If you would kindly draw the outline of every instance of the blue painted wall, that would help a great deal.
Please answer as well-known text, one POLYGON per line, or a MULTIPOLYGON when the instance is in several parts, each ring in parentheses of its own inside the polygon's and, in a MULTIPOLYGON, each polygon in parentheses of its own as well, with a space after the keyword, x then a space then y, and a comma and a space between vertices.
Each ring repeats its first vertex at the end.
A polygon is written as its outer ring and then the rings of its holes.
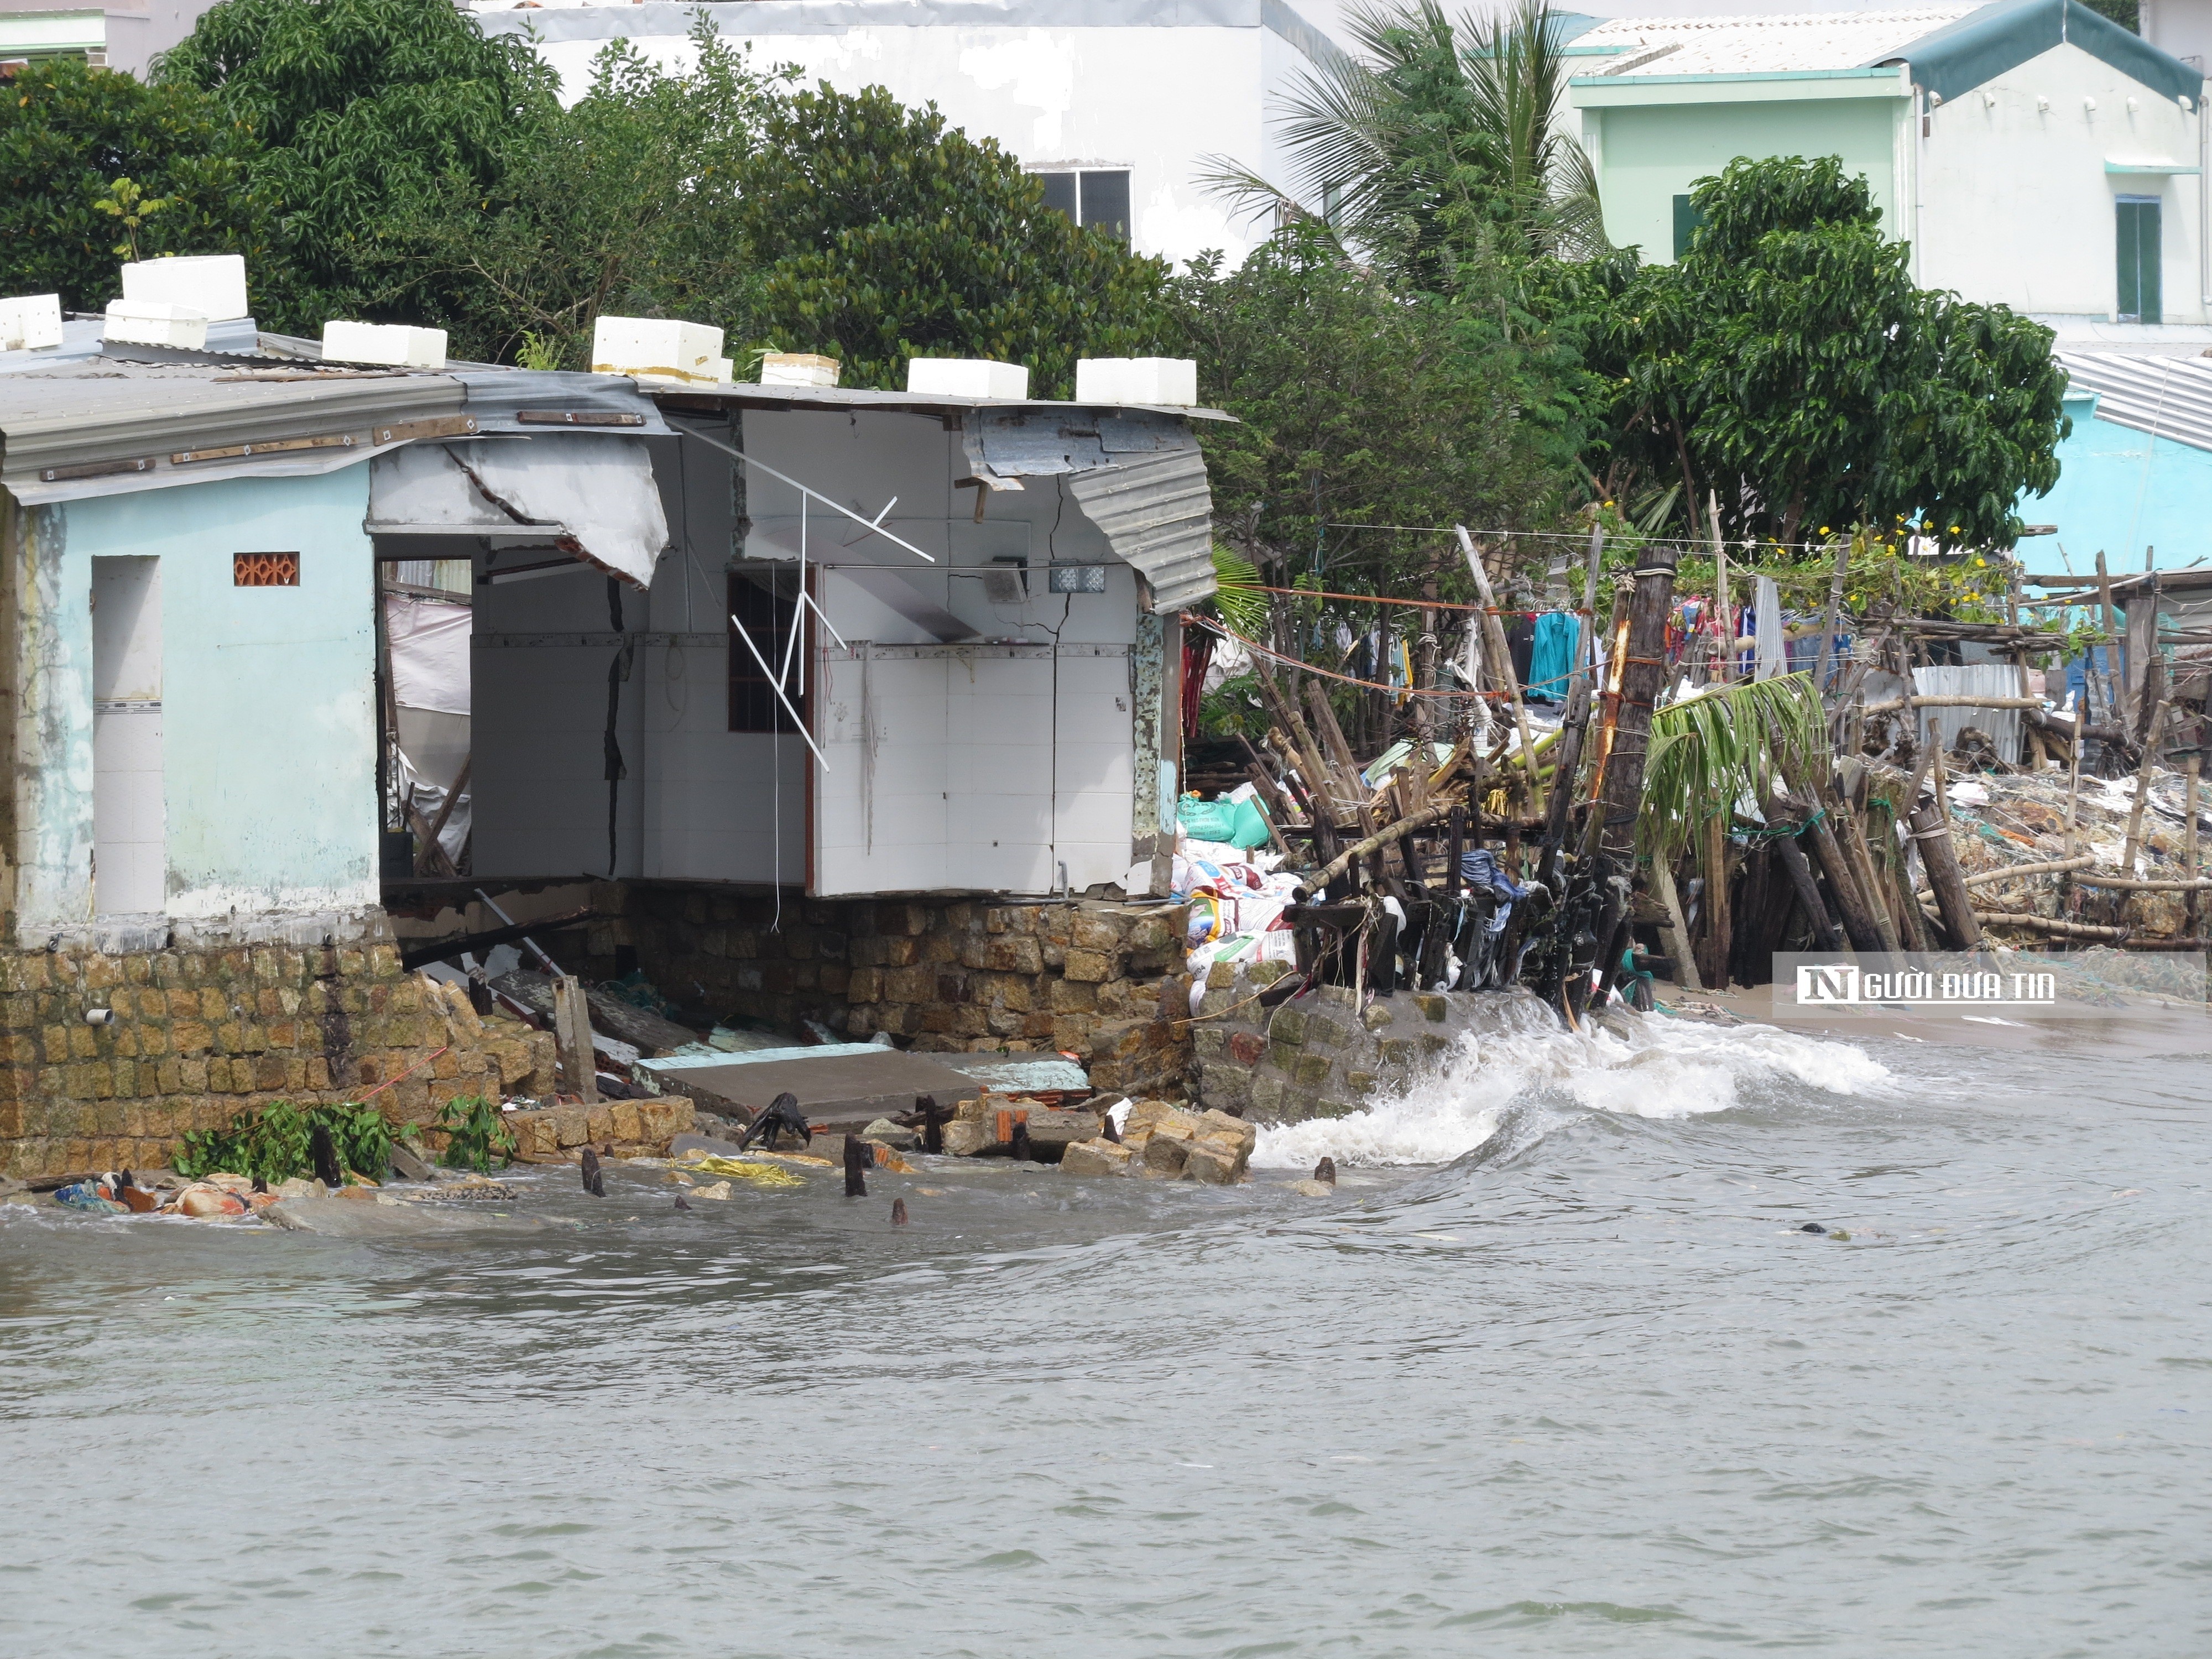
POLYGON ((55 581, 57 645, 73 663, 52 684, 58 695, 82 700, 82 754, 70 754, 61 769, 84 793, 81 807, 54 799, 45 808, 59 823, 81 812, 82 843, 73 853, 80 872, 90 854, 90 559, 105 555, 158 556, 162 561, 163 731, 168 912, 173 919, 214 920, 235 911, 356 909, 377 902, 373 547, 364 531, 368 465, 364 462, 315 477, 231 479, 67 503, 55 581), (301 555, 298 587, 234 586, 233 554, 296 550, 301 555))
POLYGON ((2018 510, 2027 522, 2057 526, 2057 536, 2024 540, 2019 550, 2031 569, 2048 573, 2063 572, 2058 544, 2075 573, 2093 574, 2101 548, 2114 574, 2142 570, 2146 547, 2154 550, 2156 568, 2172 570, 2201 560, 2212 564, 2212 453, 2094 418, 2095 395, 2086 393, 2065 398, 2065 410, 2074 422, 2073 434, 2060 445, 2061 477, 2050 496, 2023 498, 2018 510))

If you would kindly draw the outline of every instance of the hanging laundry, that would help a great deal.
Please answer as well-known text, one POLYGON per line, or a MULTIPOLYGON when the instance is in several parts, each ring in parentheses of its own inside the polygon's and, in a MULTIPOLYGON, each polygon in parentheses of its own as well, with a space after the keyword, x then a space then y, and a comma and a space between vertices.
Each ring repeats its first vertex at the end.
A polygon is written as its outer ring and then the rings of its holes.
POLYGON ((1524 682, 1529 697, 1547 701, 1563 701, 1568 695, 1571 677, 1578 663, 1582 619, 1574 612, 1560 611, 1544 613, 1536 619, 1530 666, 1524 682))
POLYGON ((1753 634, 1756 639, 1754 678, 1762 680, 1775 678, 1786 672, 1786 647, 1778 588, 1772 577, 1762 574, 1755 578, 1753 634))
POLYGON ((1529 681, 1535 624, 1534 613, 1502 614, 1500 619, 1504 624, 1509 654, 1516 680, 1525 687, 1529 681))

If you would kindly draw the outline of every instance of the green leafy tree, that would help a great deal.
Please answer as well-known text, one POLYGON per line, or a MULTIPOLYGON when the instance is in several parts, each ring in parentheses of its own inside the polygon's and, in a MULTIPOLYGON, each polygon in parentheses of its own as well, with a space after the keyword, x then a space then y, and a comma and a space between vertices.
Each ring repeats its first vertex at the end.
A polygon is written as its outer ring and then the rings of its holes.
POLYGON ((1493 17, 1449 16, 1437 0, 1402 0, 1396 5, 1352 5, 1344 17, 1360 54, 1333 58, 1302 76, 1285 100, 1283 141, 1292 173, 1287 191, 1243 168, 1219 167, 1212 177, 1216 187, 1255 208, 1318 212, 1350 247, 1380 263, 1401 285, 1433 292, 1456 287, 1458 267, 1497 258, 1586 257, 1606 246, 1596 184, 1588 155, 1561 120, 1569 67, 1559 20, 1545 0, 1520 0, 1516 10, 1493 17))
POLYGON ((898 387, 913 356, 975 356, 1028 364, 1035 397, 1070 396, 1079 356, 1144 355, 1158 348, 1166 331, 1164 264, 1133 254, 1105 228, 1080 228, 1043 204, 1042 184, 994 144, 950 129, 934 106, 909 110, 878 87, 850 95, 823 87, 778 101, 768 116, 738 195, 739 245, 758 275, 738 337, 783 350, 818 350, 842 360, 843 385, 898 387))
POLYGON ((313 333, 331 316, 366 315, 420 321, 450 314, 466 296, 399 279, 405 268, 379 254, 391 226, 422 198, 460 183, 488 191, 501 181, 521 131, 543 128, 559 113, 554 75, 524 41, 488 39, 448 0, 221 0, 155 68, 159 85, 206 94, 226 122, 252 140, 244 170, 258 210, 267 216, 270 258, 256 264, 256 313, 278 327, 313 333))
POLYGON ((665 70, 618 41, 598 56, 589 90, 572 108, 512 130, 493 166, 498 181, 488 186, 458 174, 416 198, 368 258, 399 288, 428 276, 438 292, 453 296, 446 314, 456 355, 526 361, 532 367, 583 367, 594 322, 602 312, 684 316, 722 323, 747 315, 757 280, 755 262, 744 250, 738 205, 747 165, 775 99, 770 84, 702 18, 692 32, 696 57, 687 70, 665 70))
POLYGON ((2023 492, 2045 494, 2057 480, 2063 377, 2050 358, 2051 332, 2000 306, 1982 306, 1912 285, 1906 246, 1882 236, 1866 184, 1833 158, 1741 160, 1692 190, 1702 222, 1679 264, 1637 268, 1619 261, 1591 273, 1583 300, 1604 299, 1611 318, 1593 362, 1613 391, 1613 454, 1650 479, 1677 483, 1690 525, 1701 525, 1714 497, 1726 537, 1792 544, 1854 525, 1917 526, 1954 544, 2010 547, 2022 529, 2014 507, 2023 492))
POLYGON ((1200 261, 1173 288, 1184 349, 1200 362, 1201 398, 1238 416, 1239 425, 1203 428, 1220 531, 1282 586, 1293 574, 1324 570, 1377 591, 1458 596, 1468 581, 1455 543, 1446 532, 1364 526, 1545 524, 1565 512, 1581 433, 1577 398, 1581 376, 1573 340, 1540 327, 1502 290, 1486 305, 1398 295, 1374 271, 1350 263, 1321 226, 1293 225, 1225 274, 1217 255, 1200 261))
POLYGON ((116 234, 123 229, 125 256, 252 251, 255 216, 244 187, 241 167, 251 149, 244 135, 226 124, 210 101, 191 88, 149 85, 76 59, 58 58, 27 64, 0 85, 0 294, 58 292, 68 310, 96 311, 121 292, 116 234), (137 193, 125 216, 100 205, 126 184, 137 193), (149 199, 163 204, 151 218, 143 210, 149 199))

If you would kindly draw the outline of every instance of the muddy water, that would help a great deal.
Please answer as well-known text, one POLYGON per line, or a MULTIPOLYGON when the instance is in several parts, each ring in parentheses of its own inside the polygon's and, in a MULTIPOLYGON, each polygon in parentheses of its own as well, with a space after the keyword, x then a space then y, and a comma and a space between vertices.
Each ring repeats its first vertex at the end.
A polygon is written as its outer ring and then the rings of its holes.
POLYGON ((614 1171, 604 1202, 549 1179, 514 1207, 547 1229, 409 1244, 342 1243, 273 1231, 0 1210, 0 1432, 12 1479, 0 1530, 0 1651, 483 1656, 1697 1655, 1743 1650, 1926 1656, 2199 1655, 2212 1648, 2212 1209, 2203 1056, 1991 1052, 1657 1024, 1633 1042, 1509 1030, 1376 1114, 1268 1136, 1257 1181, 1234 1192, 1074 1181, 1013 1166, 928 1170, 848 1205, 830 1182, 676 1212, 657 1176, 614 1171), (1325 1151, 1348 1166, 1335 1200, 1300 1199, 1281 1185, 1325 1151))

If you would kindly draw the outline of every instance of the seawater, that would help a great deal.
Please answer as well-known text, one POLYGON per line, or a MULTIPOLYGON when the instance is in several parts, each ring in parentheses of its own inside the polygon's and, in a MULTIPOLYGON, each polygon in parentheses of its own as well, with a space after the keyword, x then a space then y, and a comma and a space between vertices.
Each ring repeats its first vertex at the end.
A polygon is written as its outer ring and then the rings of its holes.
POLYGON ((0 1528, 0 1653, 818 1656, 1705 1655, 1731 1650, 1930 1656, 2199 1655, 2212 1650, 2212 1263, 2203 1056, 1988 1050, 1663 1021, 1572 1035, 1534 1010, 1456 1050, 1418 1087, 1351 1118, 1267 1132, 1253 1183, 1231 1190, 1066 1180, 1041 1167, 939 1165, 844 1201, 833 1182, 677 1212, 658 1172, 614 1170, 600 1201, 564 1176, 526 1176, 518 1211, 562 1224, 545 1232, 363 1245, 280 1232, 0 1208, 0 1427, 13 1479, 0 1528), (1335 1199, 1308 1200, 1283 1185, 1327 1154, 1344 1170, 1335 1199))

